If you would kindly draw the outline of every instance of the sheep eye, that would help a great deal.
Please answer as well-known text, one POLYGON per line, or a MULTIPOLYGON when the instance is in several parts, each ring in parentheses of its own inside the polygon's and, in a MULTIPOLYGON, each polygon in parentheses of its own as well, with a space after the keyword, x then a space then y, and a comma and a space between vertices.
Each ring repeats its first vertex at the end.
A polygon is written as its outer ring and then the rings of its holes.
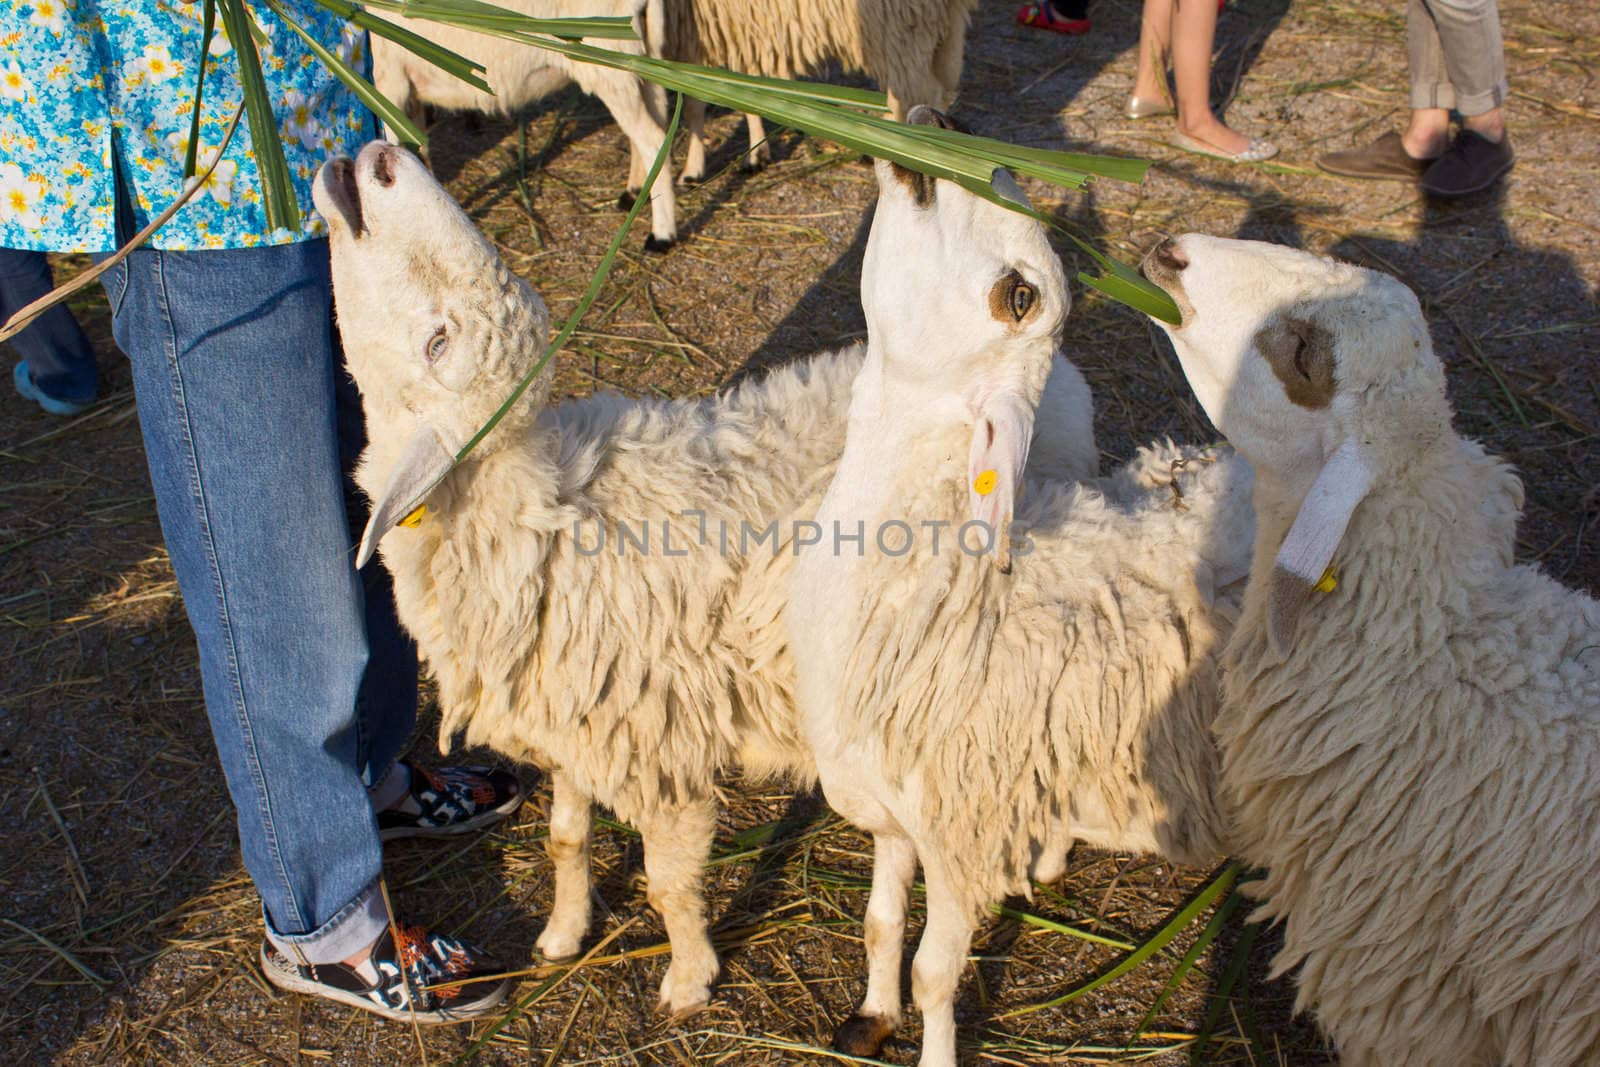
POLYGON ((1301 335, 1296 335, 1292 363, 1296 372, 1307 381, 1311 381, 1311 373, 1306 361, 1308 343, 1306 338, 1301 335))
POLYGON ((1019 280, 1014 285, 1010 294, 1010 310, 1016 320, 1021 321, 1033 307, 1037 296, 1036 290, 1026 282, 1019 280))
POLYGON ((427 359, 431 363, 440 359, 448 348, 449 341, 444 328, 440 327, 430 338, 425 349, 427 359))

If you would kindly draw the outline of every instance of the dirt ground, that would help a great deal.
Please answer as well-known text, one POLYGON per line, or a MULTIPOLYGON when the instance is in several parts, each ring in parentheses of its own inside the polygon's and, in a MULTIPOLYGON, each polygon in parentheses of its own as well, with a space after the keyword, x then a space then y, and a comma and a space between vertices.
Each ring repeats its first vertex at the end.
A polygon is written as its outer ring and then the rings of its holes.
MULTIPOLYGON (((531 950, 550 899, 542 792, 509 827, 455 844, 400 843, 390 850, 390 886, 402 910, 491 946, 527 974, 500 1022, 422 1032, 271 990, 253 960, 262 932, 259 904, 243 872, 201 702, 196 656, 157 526, 128 377, 97 289, 73 302, 101 351, 106 402, 74 421, 53 420, 9 393, 0 398, 0 822, 0 1045, 9 1063, 334 1064, 775 1064, 822 1060, 829 1035, 862 991, 866 845, 814 796, 788 797, 729 784, 730 807, 708 882, 726 972, 709 1011, 676 1025, 655 1017, 653 990, 665 967, 663 928, 644 901, 638 840, 622 826, 601 825, 597 847, 599 911, 590 956, 579 967, 540 967, 531 950)), ((1517 168, 1499 190, 1460 204, 1428 204, 1403 185, 1338 180, 1314 170, 1317 154, 1359 142, 1402 121, 1406 105, 1403 5, 1372 0, 1236 0, 1221 18, 1215 83, 1231 123, 1283 146, 1275 163, 1235 167, 1168 148, 1166 120, 1127 121, 1120 110, 1132 83, 1139 7, 1128 0, 1095 0, 1093 33, 1070 39, 1015 27, 1012 0, 983 0, 971 33, 959 116, 977 131, 1036 145, 1149 156, 1156 164, 1141 187, 1101 184, 1084 195, 1033 186, 1034 201, 1128 260, 1162 234, 1194 230, 1299 244, 1395 272, 1420 293, 1448 368, 1460 428, 1517 464, 1529 489, 1518 553, 1569 584, 1600 593, 1600 148, 1600 12, 1581 0, 1503 0, 1517 168)), ((642 255, 643 220, 589 318, 559 363, 558 393, 704 394, 742 371, 862 335, 855 287, 873 185, 869 167, 837 148, 779 131, 770 168, 753 176, 737 170, 743 123, 723 113, 713 123, 713 178, 680 198, 682 241, 664 257, 642 255)), ((1067 1005, 1024 1013, 1102 971, 1123 954, 1026 921, 997 920, 977 942, 960 1003, 965 1056, 975 1063, 1185 1063, 1242 931, 1237 916, 1154 1018, 1144 1020, 1199 925, 1131 974, 1067 1005)), ((627 146, 598 103, 568 90, 517 123, 448 121, 434 130, 439 174, 561 317, 575 302, 615 227, 627 146)), ((1066 344, 1097 393, 1097 433, 1109 461, 1151 437, 1211 438, 1162 337, 1141 317, 1078 290, 1066 344)), ((1035 917, 1140 942, 1195 894, 1210 872, 1080 849, 1064 882, 1017 904, 1035 917)), ((1313 1065, 1334 1061, 1306 1022, 1291 1020, 1292 987, 1263 980, 1272 935, 1256 941, 1245 987, 1224 1005, 1200 1063, 1313 1065)), ((885 1061, 913 1063, 919 1031, 914 1011, 885 1061)))

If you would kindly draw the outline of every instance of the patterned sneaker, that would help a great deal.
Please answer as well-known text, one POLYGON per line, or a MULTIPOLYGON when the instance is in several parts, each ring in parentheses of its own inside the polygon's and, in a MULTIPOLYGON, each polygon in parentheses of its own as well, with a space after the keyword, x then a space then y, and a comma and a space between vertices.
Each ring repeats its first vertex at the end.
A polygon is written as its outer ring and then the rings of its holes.
POLYGON ((420 836, 448 836, 477 830, 493 824, 516 810, 523 802, 525 795, 518 779, 510 773, 480 766, 430 768, 406 761, 411 777, 410 787, 399 803, 377 814, 381 841, 420 836))
POLYGON ((389 1019, 431 1024, 456 1023, 486 1016, 506 1000, 513 979, 486 980, 501 970, 485 953, 468 943, 415 927, 394 925, 379 938, 366 961, 356 968, 343 963, 299 966, 265 938, 259 956, 265 977, 280 989, 320 997, 378 1014, 389 1019))

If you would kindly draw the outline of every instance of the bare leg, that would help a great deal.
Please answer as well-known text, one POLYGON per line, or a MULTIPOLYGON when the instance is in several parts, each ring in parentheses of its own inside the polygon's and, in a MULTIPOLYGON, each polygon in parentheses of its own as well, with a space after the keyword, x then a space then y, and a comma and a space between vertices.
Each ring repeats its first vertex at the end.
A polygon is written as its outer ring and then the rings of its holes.
POLYGON ((1179 129, 1188 136, 1229 153, 1244 152, 1249 146, 1249 138, 1229 128, 1212 113, 1209 100, 1212 50, 1218 11, 1213 0, 1176 0, 1172 24, 1172 46, 1179 129))
POLYGON ((552 775, 552 806, 546 850, 555 871, 554 902, 549 920, 536 942, 537 949, 548 960, 563 960, 576 956, 591 922, 591 867, 590 863, 591 799, 578 790, 568 775, 558 771, 552 775))
POLYGON ((903 953, 907 897, 916 867, 916 852, 909 838, 890 834, 875 834, 874 839, 874 873, 864 926, 868 970, 867 992, 857 1012, 840 1027, 834 1038, 834 1048, 854 1056, 873 1056, 899 1025, 901 1014, 900 970, 903 953))
POLYGON ((913 995, 923 1016, 924 1036, 920 1067, 956 1067, 955 997, 965 966, 971 938, 971 928, 960 901, 941 863, 927 853, 923 854, 927 897, 927 921, 912 966, 913 995))
POLYGON ((1167 64, 1170 54, 1173 11, 1173 0, 1145 0, 1142 16, 1136 78, 1133 95, 1142 100, 1159 101, 1168 99, 1167 64))
POLYGON ((705 1008, 710 996, 710 986, 720 967, 708 935, 702 886, 705 865, 709 857, 715 822, 715 804, 706 803, 661 812, 640 824, 650 904, 664 919, 673 956, 660 990, 660 1009, 677 1018, 705 1008))
POLYGON ((687 185, 704 181, 706 174, 706 148, 703 133, 706 109, 705 102, 686 96, 684 103, 684 118, 687 122, 689 134, 687 156, 680 180, 687 185))

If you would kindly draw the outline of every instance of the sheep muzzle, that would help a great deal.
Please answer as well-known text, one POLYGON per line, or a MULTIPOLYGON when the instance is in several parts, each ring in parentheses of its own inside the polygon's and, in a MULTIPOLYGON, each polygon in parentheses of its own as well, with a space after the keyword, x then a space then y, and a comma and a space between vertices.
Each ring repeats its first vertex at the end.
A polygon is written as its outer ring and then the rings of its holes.
POLYGON ((317 185, 323 193, 327 203, 347 227, 353 237, 359 238, 365 230, 355 163, 347 158, 339 157, 326 162, 318 174, 317 185))

